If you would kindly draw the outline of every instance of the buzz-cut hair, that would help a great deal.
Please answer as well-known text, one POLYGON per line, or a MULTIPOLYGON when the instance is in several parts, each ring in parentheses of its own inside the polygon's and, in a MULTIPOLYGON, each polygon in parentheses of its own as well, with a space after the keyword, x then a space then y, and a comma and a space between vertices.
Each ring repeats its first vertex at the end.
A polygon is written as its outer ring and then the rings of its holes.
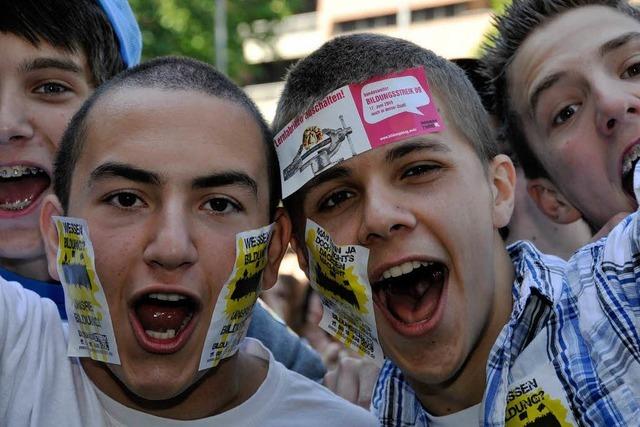
MULTIPOLYGON (((464 136, 485 166, 499 152, 489 124, 489 119, 478 95, 461 68, 432 52, 406 40, 380 35, 363 33, 338 37, 329 41, 305 58, 299 61, 288 73, 272 126, 275 134, 329 93, 345 85, 363 82, 371 78, 419 66, 424 68, 430 89, 438 95, 440 109, 444 111, 452 126, 464 136)), ((284 204, 291 214, 295 231, 300 225, 297 220, 305 186, 284 200, 284 204)))
POLYGON ((487 88, 494 103, 492 109, 500 122, 500 133, 511 145, 528 179, 551 177, 532 150, 525 136, 522 120, 515 111, 509 91, 509 83, 507 79, 507 73, 520 47, 530 35, 556 17, 570 10, 586 6, 603 6, 611 8, 640 21, 640 11, 630 5, 624 0, 513 0, 503 14, 494 18, 496 30, 484 46, 484 51, 482 59, 484 75, 490 83, 487 88))
POLYGON ((124 89, 145 88, 169 91, 194 91, 237 104, 248 112, 260 129, 263 147, 258 146, 255 148, 264 150, 269 181, 269 217, 273 217, 281 196, 278 161, 272 141, 272 135, 268 125, 256 106, 241 88, 211 66, 203 62, 183 57, 161 57, 149 61, 127 70, 100 86, 73 117, 64 134, 54 165, 54 191, 60 202, 64 211, 68 209, 72 179, 75 168, 86 144, 87 132, 91 122, 91 112, 101 100, 124 89))
POLYGON ((0 33, 7 33, 15 35, 27 41, 37 48, 42 41, 48 43, 54 47, 70 53, 83 53, 86 57, 92 79, 91 86, 96 87, 126 68, 120 53, 118 39, 107 16, 96 0, 11 0, 2 2, 2 11, 0 15, 0 33))

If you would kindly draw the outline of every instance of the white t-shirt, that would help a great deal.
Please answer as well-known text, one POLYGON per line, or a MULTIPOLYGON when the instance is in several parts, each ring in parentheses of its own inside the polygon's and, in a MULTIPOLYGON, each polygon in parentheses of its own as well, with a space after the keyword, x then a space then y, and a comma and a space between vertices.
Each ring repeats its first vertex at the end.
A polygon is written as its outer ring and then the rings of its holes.
POLYGON ((472 406, 452 414, 444 416, 434 416, 428 413, 427 414, 430 427, 457 427, 478 426, 480 415, 481 406, 480 403, 472 406))
POLYGON ((267 377, 254 395, 237 407, 218 415, 194 421, 180 421, 156 417, 124 406, 99 391, 85 374, 77 358, 69 358, 66 354, 67 345, 63 326, 54 303, 23 288, 15 282, 8 282, 0 277, 0 426, 189 426, 274 426, 282 427, 303 425, 307 427, 346 426, 377 426, 377 419, 365 410, 347 402, 320 385, 286 368, 274 360, 272 355, 258 340, 246 339, 241 350, 269 361, 267 377))

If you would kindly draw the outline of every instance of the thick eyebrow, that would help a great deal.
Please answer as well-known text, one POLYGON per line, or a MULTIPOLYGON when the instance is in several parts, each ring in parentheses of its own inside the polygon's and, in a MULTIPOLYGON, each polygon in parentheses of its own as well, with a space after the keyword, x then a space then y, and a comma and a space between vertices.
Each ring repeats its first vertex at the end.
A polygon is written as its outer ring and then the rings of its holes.
POLYGON ((409 141, 390 149, 386 154, 385 159, 387 162, 391 162, 417 151, 423 151, 423 150, 446 153, 451 151, 450 147, 442 143, 420 139, 419 140, 409 141))
POLYGON ((557 72, 545 77, 542 81, 537 84, 532 92, 530 99, 529 107, 531 112, 535 114, 535 113, 541 94, 553 87, 566 73, 564 72, 557 72))
POLYGON ((630 42, 640 38, 640 32, 631 31, 623 34, 615 38, 608 41, 601 46, 599 51, 601 56, 605 56, 612 51, 617 49, 630 42))
POLYGON ((42 69, 53 68, 80 74, 82 71, 81 67, 71 60, 48 57, 44 58, 37 58, 33 60, 24 62, 19 68, 21 72, 25 73, 42 69))
POLYGON ((224 171, 226 172, 216 173, 194 179, 191 187, 195 189, 200 189, 233 185, 239 185, 250 189, 253 194, 257 196, 258 187, 256 181, 244 172, 238 171, 224 171))
MULTIPOLYGON (((336 165, 316 176, 310 180, 304 185, 303 189, 307 190, 332 180, 337 179, 349 177, 352 175, 350 170, 340 165, 336 165)), ((303 191, 304 194, 307 191, 303 191)))
POLYGON ((89 185, 106 178, 118 177, 144 184, 160 184, 160 178, 157 174, 129 165, 123 163, 107 162, 94 169, 90 174, 89 185))

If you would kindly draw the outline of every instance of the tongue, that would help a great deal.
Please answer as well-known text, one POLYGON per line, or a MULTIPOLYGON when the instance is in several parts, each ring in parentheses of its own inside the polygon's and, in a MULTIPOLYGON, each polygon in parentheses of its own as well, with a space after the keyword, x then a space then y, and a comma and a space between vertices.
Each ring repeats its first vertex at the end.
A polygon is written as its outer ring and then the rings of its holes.
POLYGON ((183 322, 191 312, 187 305, 165 304, 153 301, 145 301, 136 306, 136 313, 139 320, 145 330, 152 330, 158 332, 165 332, 170 329, 178 331, 182 325, 183 322))
POLYGON ((430 285, 425 281, 420 281, 412 286, 405 286, 397 290, 389 291, 385 292, 386 304, 390 311, 400 320, 406 323, 415 323, 429 319, 435 310, 438 302, 441 290, 441 285, 430 285))
POLYGON ((44 174, 37 174, 18 178, 0 179, 0 204, 10 203, 27 199, 35 200, 40 194, 48 188, 50 181, 48 177, 44 174))

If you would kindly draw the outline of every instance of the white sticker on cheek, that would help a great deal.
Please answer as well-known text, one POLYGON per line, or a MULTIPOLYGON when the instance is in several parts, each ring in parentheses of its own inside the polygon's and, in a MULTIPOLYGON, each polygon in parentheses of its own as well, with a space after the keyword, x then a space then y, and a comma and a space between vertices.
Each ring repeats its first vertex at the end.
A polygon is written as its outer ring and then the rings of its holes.
POLYGON ((54 216, 52 219, 58 231, 59 240, 57 258, 57 270, 64 289, 66 310, 69 324, 68 341, 68 355, 74 357, 89 357, 94 360, 114 364, 120 364, 117 346, 105 293, 96 273, 94 252, 90 238, 86 221, 76 218, 54 216))
POLYGON ((308 219, 305 233, 305 237, 309 261, 309 273, 311 285, 320 295, 323 307, 323 315, 319 326, 342 342, 349 348, 359 354, 369 356, 381 367, 384 358, 377 334, 371 288, 369 283, 367 269, 369 252, 367 248, 353 245, 336 246, 327 232, 314 222, 308 219))
POLYGON ((223 359, 235 354, 240 343, 245 336, 249 325, 254 305, 259 297, 262 273, 268 262, 268 249, 273 231, 274 223, 259 229, 244 232, 236 234, 236 259, 229 278, 221 289, 214 309, 212 314, 212 318, 202 352, 199 369, 207 369, 215 366, 223 359))

